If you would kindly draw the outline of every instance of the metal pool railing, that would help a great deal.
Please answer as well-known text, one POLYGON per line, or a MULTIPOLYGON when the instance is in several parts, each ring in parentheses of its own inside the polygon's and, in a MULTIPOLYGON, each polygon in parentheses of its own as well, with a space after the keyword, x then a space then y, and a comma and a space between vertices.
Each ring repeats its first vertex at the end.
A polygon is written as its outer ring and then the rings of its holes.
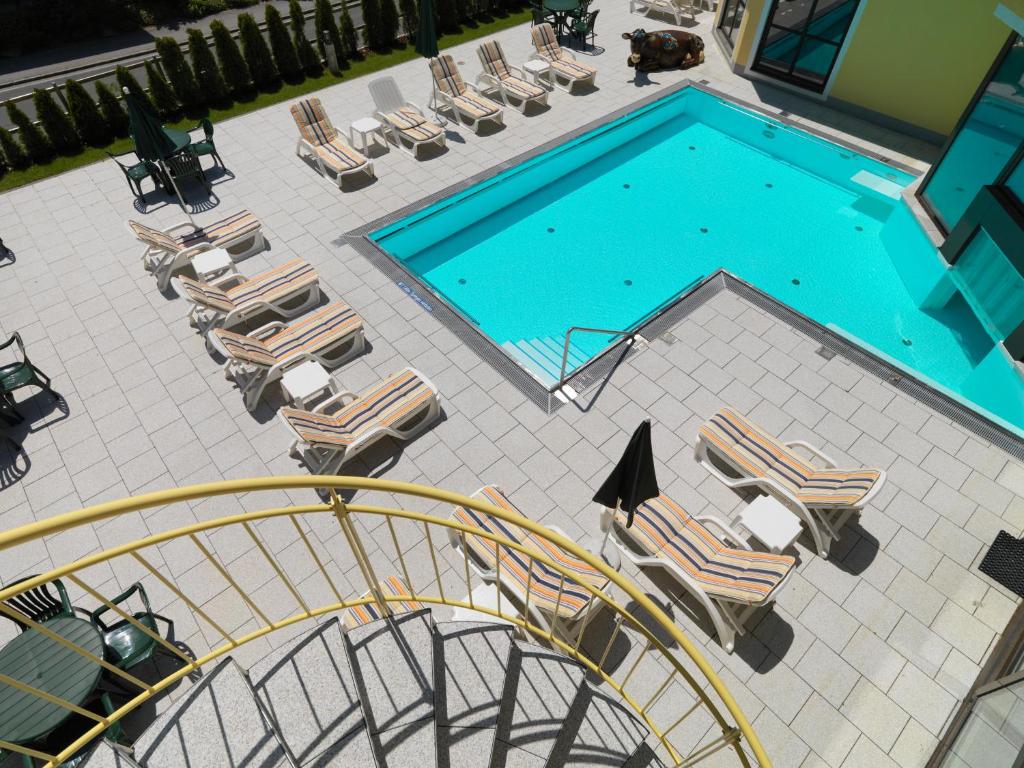
POLYGON ((213 661, 254 640, 299 623, 361 605, 374 604, 384 616, 393 612, 392 603, 408 601, 471 610, 507 621, 527 637, 557 649, 590 670, 646 724, 667 765, 694 766, 731 754, 733 765, 771 767, 770 759, 731 694, 695 645, 640 587, 568 538, 525 517, 457 493, 398 481, 338 476, 302 476, 223 481, 156 492, 89 507, 0 533, 0 553, 36 545, 48 537, 105 522, 99 533, 120 530, 116 522, 135 522, 144 509, 149 529, 183 505, 229 496, 241 512, 176 527, 111 547, 0 590, 0 611, 98 665, 128 688, 128 699, 105 714, 97 714, 8 675, 0 678, 0 686, 10 686, 87 718, 92 724, 82 735, 52 751, 0 741, 0 749, 41 759, 48 768, 61 764, 128 714, 213 661), (35 621, 26 620, 5 603, 13 597, 59 578, 149 636, 177 661, 177 667, 153 683, 101 659, 35 621), (158 612, 180 621, 189 618, 217 639, 190 652, 140 623, 130 612, 106 599, 99 578, 111 575, 143 583, 152 594, 164 595, 158 612), (497 607, 475 603, 472 591, 482 583, 502 580, 500 552, 512 553, 559 575, 558 597, 552 610, 537 611, 540 593, 530 580, 518 596, 498 589, 497 607), (554 547, 555 556, 539 547, 492 533, 448 517, 457 505, 520 528, 554 547), (588 608, 570 633, 560 617, 561 597, 570 589, 590 593, 588 608), (475 537, 477 545, 495 549, 496 573, 481 570, 465 541, 475 537), (558 555, 588 564, 609 581, 602 589, 579 577, 580 571, 564 564, 558 555), (379 588, 378 575, 403 577, 411 594, 393 595, 379 588), (313 489, 328 489, 325 502, 281 504, 291 496, 313 489), (208 566, 205 579, 182 579, 183 574, 205 562, 208 566), (222 536, 231 536, 234 561, 219 552, 222 536), (256 589, 250 586, 255 569, 267 580, 256 589), (237 626, 240 603, 253 617, 237 626), (262 494, 272 494, 271 507, 257 508, 262 494), (268 585, 278 594, 273 606, 266 597, 268 585), (404 507, 433 507, 433 513, 404 507), (227 591, 230 601, 212 599, 227 591), (346 572, 359 584, 347 585, 346 572), (247 556, 238 555, 240 541, 247 556), (286 559, 280 553, 295 548, 286 559))

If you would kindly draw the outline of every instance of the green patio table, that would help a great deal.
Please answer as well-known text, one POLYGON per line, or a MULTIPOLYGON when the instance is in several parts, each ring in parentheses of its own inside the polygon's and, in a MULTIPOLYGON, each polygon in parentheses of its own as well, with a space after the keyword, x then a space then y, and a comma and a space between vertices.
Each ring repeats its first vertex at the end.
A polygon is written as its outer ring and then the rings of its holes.
POLYGON ((572 12, 578 10, 580 4, 579 0, 543 0, 543 8, 551 12, 554 18, 556 35, 561 38, 565 32, 569 31, 567 27, 567 21, 572 12))
MULTIPOLYGON (((59 644, 31 627, 20 634, 0 649, 0 673, 76 705, 82 706, 97 688, 103 669, 100 665, 59 644)), ((0 740, 22 745, 27 745, 45 736, 63 723, 73 712, 0 682, 0 740)), ((100 630, 87 620, 76 617, 61 617, 45 622, 46 629, 74 643, 98 658, 103 658, 103 638, 100 630)))
POLYGON ((171 128, 164 127, 163 131, 168 136, 175 145, 174 154, 183 150, 192 142, 187 131, 171 128))

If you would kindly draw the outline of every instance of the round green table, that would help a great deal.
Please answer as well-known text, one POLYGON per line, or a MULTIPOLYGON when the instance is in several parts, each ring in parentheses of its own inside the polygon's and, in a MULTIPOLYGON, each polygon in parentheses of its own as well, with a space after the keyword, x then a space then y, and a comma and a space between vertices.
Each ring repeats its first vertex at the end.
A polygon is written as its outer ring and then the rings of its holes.
POLYGON ((567 23, 570 16, 573 12, 579 9, 580 5, 580 0, 543 0, 543 7, 545 11, 550 11, 554 19, 554 27, 556 35, 559 39, 566 33, 571 31, 567 23))
MULTIPOLYGON (((81 707, 90 697, 99 683, 103 667, 52 640, 36 630, 28 629, 0 649, 0 673, 81 707)), ((65 721, 72 713, 68 710, 4 683, 0 683, 0 739, 16 744, 29 744, 45 736, 65 721)), ((61 617, 45 622, 45 627, 99 658, 103 658, 103 639, 100 630, 84 618, 61 617)))

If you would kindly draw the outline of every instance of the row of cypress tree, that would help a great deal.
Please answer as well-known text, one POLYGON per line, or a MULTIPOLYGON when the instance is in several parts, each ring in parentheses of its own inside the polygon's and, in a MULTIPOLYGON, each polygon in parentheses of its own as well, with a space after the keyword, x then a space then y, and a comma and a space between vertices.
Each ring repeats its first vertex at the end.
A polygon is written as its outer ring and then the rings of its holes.
MULTIPOLYGON (((245 12, 238 17, 238 42, 221 21, 210 22, 213 51, 200 29, 188 29, 187 52, 171 37, 159 38, 155 44, 161 67, 150 61, 144 64, 150 92, 146 92, 127 68, 116 68, 117 85, 150 102, 163 119, 175 119, 185 114, 201 114, 206 107, 226 107, 236 100, 248 99, 257 91, 275 91, 283 82, 294 83, 323 74, 324 35, 334 46, 340 66, 360 55, 357 32, 345 5, 336 22, 329 0, 315 0, 316 47, 306 36, 304 15, 297 0, 289 0, 290 31, 276 6, 265 6, 266 37, 251 14, 245 12)), ((128 134, 128 117, 113 89, 97 80, 95 101, 81 83, 68 79, 64 88, 68 112, 63 110, 50 91, 36 89, 32 98, 39 124, 35 124, 13 101, 5 105, 10 121, 19 128, 17 137, 0 127, 0 174, 52 161, 55 157, 79 154, 86 146, 103 147, 128 134)), ((399 16, 394 0, 362 0, 366 46, 382 51, 392 46, 399 34, 399 16)), ((407 35, 415 31, 415 0, 400 0, 407 35)))

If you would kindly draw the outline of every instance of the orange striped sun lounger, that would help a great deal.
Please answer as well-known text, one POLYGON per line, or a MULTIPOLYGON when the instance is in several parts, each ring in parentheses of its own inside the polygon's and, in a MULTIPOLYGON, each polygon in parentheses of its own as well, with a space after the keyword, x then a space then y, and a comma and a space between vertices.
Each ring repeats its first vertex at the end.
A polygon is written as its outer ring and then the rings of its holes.
MULTIPOLYGON (((379 590, 384 598, 391 597, 404 598, 396 601, 386 599, 387 606, 392 613, 402 613, 420 610, 425 606, 411 599, 412 592, 408 585, 400 578, 396 576, 389 576, 379 582, 379 590)), ((363 605, 353 606, 346 610, 344 616, 344 623, 350 630, 365 625, 385 617, 375 601, 363 605)), ((359 599, 370 597, 372 593, 367 591, 359 599)))
POLYGON ((307 360, 315 361, 328 369, 336 368, 362 351, 365 346, 362 318, 347 304, 336 302, 312 312, 288 324, 277 321, 269 323, 245 335, 221 328, 212 329, 209 338, 214 349, 227 358, 223 368, 226 378, 238 384, 248 409, 254 410, 266 386, 280 378, 287 369, 307 360))
POLYGON ((478 133, 482 123, 490 121, 502 126, 504 120, 502 106, 479 92, 464 82, 452 57, 446 53, 430 60, 429 67, 436 86, 432 108, 440 106, 449 108, 457 117, 465 119, 472 129, 478 133))
POLYGON ((390 436, 400 440, 410 440, 431 424, 440 414, 440 404, 437 390, 423 374, 413 368, 405 368, 359 394, 346 390, 329 398, 310 411, 287 407, 280 409, 279 416, 294 437, 289 453, 294 457, 303 459, 314 474, 334 474, 344 462, 381 438, 390 436))
POLYGON ((827 557, 831 542, 839 538, 841 528, 851 514, 866 505, 883 487, 886 475, 880 468, 839 469, 831 458, 805 441, 780 441, 732 409, 721 409, 699 428, 695 457, 706 469, 730 487, 757 487, 776 497, 802 519, 809 530, 822 557, 827 557), (727 475, 709 459, 712 453, 739 474, 739 478, 727 475), (808 452, 809 458, 802 457, 797 450, 808 452), (813 459, 817 460, 824 466, 814 466, 813 459))
POLYGON ((337 185, 341 188, 343 178, 352 174, 365 173, 372 178, 374 174, 373 165, 369 159, 346 143, 327 116, 319 99, 314 97, 302 100, 291 106, 290 111, 301 134, 296 146, 296 153, 298 157, 308 156, 323 176, 334 175, 337 185))
MULTIPOLYGON (((460 506, 453 511, 450 519, 523 545, 527 552, 545 556, 558 564, 558 569, 512 547, 467 533, 465 543, 472 567, 485 579, 499 579, 499 587, 514 595, 532 614, 531 620, 540 626, 548 625, 552 616, 560 620, 557 624, 565 628, 570 636, 575 636, 587 616, 602 604, 588 587, 601 591, 608 583, 608 579, 587 563, 572 556, 552 543, 500 518, 460 506)), ((494 486, 485 486, 471 496, 475 499, 486 502, 515 515, 523 515, 501 490, 494 486)), ((457 530, 449 529, 451 546, 461 550, 462 538, 457 530)), ((558 533, 562 533, 559 529, 549 526, 558 533)))
POLYGON ((533 58, 543 60, 549 65, 552 83, 569 92, 578 85, 595 86, 597 72, 596 68, 576 60, 573 54, 560 46, 553 29, 549 23, 542 23, 531 27, 531 36, 535 49, 533 58))
POLYGON ((295 317, 318 303, 320 296, 318 275, 311 265, 300 259, 294 259, 253 277, 229 274, 208 283, 181 275, 172 279, 171 284, 177 294, 191 303, 188 321, 205 336, 215 327, 232 327, 263 311, 270 311, 286 318, 295 317))
POLYGON ((235 260, 241 260, 263 249, 265 245, 261 221, 248 210, 242 210, 209 224, 197 227, 189 221, 184 221, 162 230, 153 228, 131 219, 127 223, 128 228, 146 247, 142 255, 143 267, 157 277, 160 291, 166 290, 173 275, 185 268, 198 253, 215 248, 225 248, 235 260))
POLYGON ((483 69, 478 81, 498 91, 506 105, 517 103, 519 111, 525 112, 528 104, 534 103, 545 106, 548 101, 548 90, 528 81, 524 72, 520 69, 508 64, 500 44, 495 39, 484 43, 476 49, 483 69))
POLYGON ((715 518, 707 516, 693 517, 667 496, 663 494, 642 504, 636 509, 632 526, 626 529, 626 514, 620 511, 615 514, 615 534, 631 541, 643 554, 637 555, 633 548, 620 546, 620 550, 639 567, 654 566, 668 571, 708 612, 723 647, 732 653, 736 634, 742 633, 745 620, 754 609, 772 602, 793 570, 795 557, 752 551, 739 534, 715 518), (732 540, 737 546, 729 547, 723 538, 732 540), (716 535, 708 526, 718 528, 722 535, 716 535))

